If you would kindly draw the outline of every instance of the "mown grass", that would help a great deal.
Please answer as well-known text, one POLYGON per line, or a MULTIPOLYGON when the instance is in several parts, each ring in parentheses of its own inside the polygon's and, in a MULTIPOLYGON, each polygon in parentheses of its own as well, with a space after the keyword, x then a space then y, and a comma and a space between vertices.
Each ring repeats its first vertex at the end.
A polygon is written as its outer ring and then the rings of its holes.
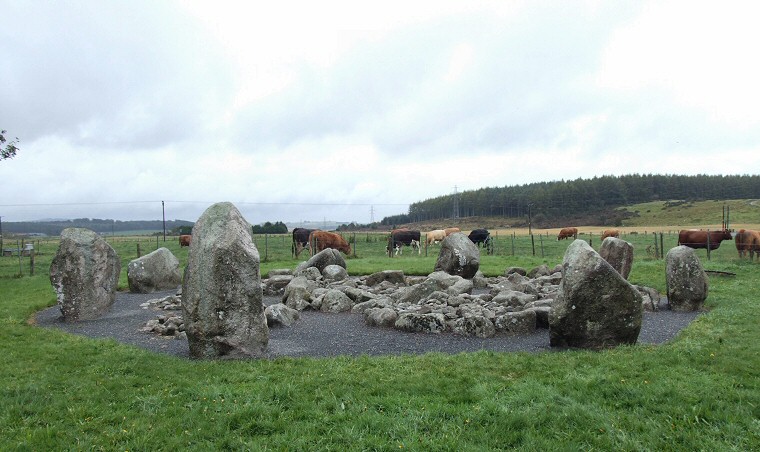
MULTIPOLYGON (((477 450, 513 448, 527 450, 760 450, 760 369, 757 284, 759 264, 739 261, 730 247, 722 247, 705 266, 736 273, 736 277, 712 278, 707 312, 667 345, 640 345, 599 352, 569 351, 533 354, 482 352, 449 356, 435 353, 422 356, 303 358, 231 362, 191 361, 152 353, 111 340, 90 339, 27 324, 32 313, 55 302, 46 272, 56 244, 40 245, 36 275, 19 277, 17 257, 0 259, 0 382, 0 450, 106 449, 111 450, 225 449, 274 450, 477 450)), ((383 258, 381 249, 377 255, 348 259, 352 274, 399 267, 409 273, 429 274, 434 257, 383 258)), ((631 281, 664 290, 664 261, 642 256, 635 261, 631 281)), ((497 274, 510 265, 556 264, 562 258, 523 256, 483 256, 486 273, 497 274)), ((122 287, 126 287, 126 263, 136 255, 134 238, 111 238, 123 261, 122 287)), ((262 271, 296 265, 290 258, 262 263, 262 271)), ((171 242, 166 244, 184 263, 187 251, 171 242)))

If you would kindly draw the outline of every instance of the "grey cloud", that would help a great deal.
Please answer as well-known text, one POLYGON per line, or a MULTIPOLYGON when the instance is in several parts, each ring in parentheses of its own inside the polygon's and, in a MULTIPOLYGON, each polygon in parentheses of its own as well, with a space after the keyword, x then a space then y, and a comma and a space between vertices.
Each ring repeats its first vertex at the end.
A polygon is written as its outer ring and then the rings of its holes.
POLYGON ((36 2, 10 5, 0 35, 0 51, 4 56, 0 65, 0 84, 11 89, 0 91, 0 102, 4 107, 0 115, 4 124, 10 123, 27 142, 48 135, 65 137, 75 144, 117 147, 158 146, 191 136, 203 127, 204 111, 227 96, 224 63, 214 56, 213 41, 204 36, 200 27, 193 27, 191 21, 162 2, 69 2, 65 3, 36 2))

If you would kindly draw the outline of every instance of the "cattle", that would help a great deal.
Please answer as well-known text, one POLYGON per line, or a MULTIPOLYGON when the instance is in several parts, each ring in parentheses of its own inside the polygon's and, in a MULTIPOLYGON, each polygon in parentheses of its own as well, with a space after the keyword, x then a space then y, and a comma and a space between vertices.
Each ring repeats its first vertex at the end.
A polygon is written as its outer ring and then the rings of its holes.
POLYGON ((420 255, 420 240, 421 234, 419 230, 411 230, 404 228, 401 229, 396 229, 392 231, 388 239, 388 244, 386 250, 389 254, 393 249, 396 255, 402 254, 402 246, 411 246, 413 250, 417 250, 420 255))
POLYGON ((442 241, 446 236, 445 231, 440 229, 436 230, 434 230, 427 233, 426 236, 426 245, 428 245, 442 241))
POLYGON ((473 243, 479 246, 482 244, 484 244, 490 235, 489 231, 486 229, 476 229, 471 231, 468 237, 473 243))
POLYGON ((750 261, 754 260, 755 253, 760 261, 760 232, 750 230, 740 229, 736 234, 734 238, 736 247, 740 258, 748 256, 750 261))
POLYGON ((189 247, 191 243, 192 236, 190 235, 180 235, 179 238, 179 243, 181 247, 187 246, 189 247))
POLYGON ((351 248, 350 246, 343 237, 335 233, 324 231, 314 230, 309 236, 308 241, 311 247, 312 245, 316 247, 315 253, 323 250, 329 248, 335 249, 340 251, 347 255, 351 254, 351 248))
POLYGON ((619 230, 615 229, 608 229, 603 231, 601 238, 602 242, 605 238, 610 237, 619 238, 620 232, 619 230))
POLYGON ((294 228, 292 232, 292 254, 297 258, 300 253, 304 248, 308 249, 309 241, 309 236, 315 229, 298 228, 294 228))
POLYGON ((558 241, 564 239, 572 237, 577 240, 578 229, 574 227, 565 227, 567 228, 562 228, 559 233, 557 239, 558 241))
POLYGON ((444 231, 446 237, 447 237, 453 233, 457 232, 461 232, 460 228, 456 227, 452 227, 448 228, 445 228, 444 231))
POLYGON ((732 236, 729 230, 724 229, 722 230, 710 231, 708 236, 708 231, 694 230, 682 230, 679 232, 678 245, 684 245, 694 249, 703 248, 707 249, 709 244, 709 249, 714 250, 718 248, 723 240, 732 240, 732 236))

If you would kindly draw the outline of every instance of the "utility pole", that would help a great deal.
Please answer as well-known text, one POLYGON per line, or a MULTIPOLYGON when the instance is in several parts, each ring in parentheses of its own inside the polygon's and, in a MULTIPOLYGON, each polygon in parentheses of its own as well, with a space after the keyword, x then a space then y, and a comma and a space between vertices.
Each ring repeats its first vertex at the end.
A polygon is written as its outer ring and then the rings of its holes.
POLYGON ((163 241, 166 242, 166 229, 165 210, 164 202, 162 199, 161 204, 162 202, 162 206, 163 226, 163 241))
POLYGON ((3 244, 2 224, 2 216, 0 216, 0 256, 2 256, 3 244))
POLYGON ((374 223, 374 206, 372 205, 370 209, 370 224, 374 223))
POLYGON ((459 218, 459 205, 458 192, 458 188, 455 184, 454 190, 453 201, 453 218, 459 218))

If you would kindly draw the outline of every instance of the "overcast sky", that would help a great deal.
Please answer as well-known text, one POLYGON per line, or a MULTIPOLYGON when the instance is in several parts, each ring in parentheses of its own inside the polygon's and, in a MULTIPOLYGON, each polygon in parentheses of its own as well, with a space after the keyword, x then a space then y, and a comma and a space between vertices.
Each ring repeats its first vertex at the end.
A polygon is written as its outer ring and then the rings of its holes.
POLYGON ((221 201, 235 202, 249 222, 319 220, 367 222, 406 212, 410 203, 463 190, 557 180, 637 173, 670 174, 756 174, 760 172, 759 2, 575 1, 290 2, 158 1, 0 1, 0 128, 20 139, 18 157, 0 162, 0 215, 3 221, 68 218, 162 219, 161 200, 166 202, 166 218, 195 221, 210 204, 221 201))

